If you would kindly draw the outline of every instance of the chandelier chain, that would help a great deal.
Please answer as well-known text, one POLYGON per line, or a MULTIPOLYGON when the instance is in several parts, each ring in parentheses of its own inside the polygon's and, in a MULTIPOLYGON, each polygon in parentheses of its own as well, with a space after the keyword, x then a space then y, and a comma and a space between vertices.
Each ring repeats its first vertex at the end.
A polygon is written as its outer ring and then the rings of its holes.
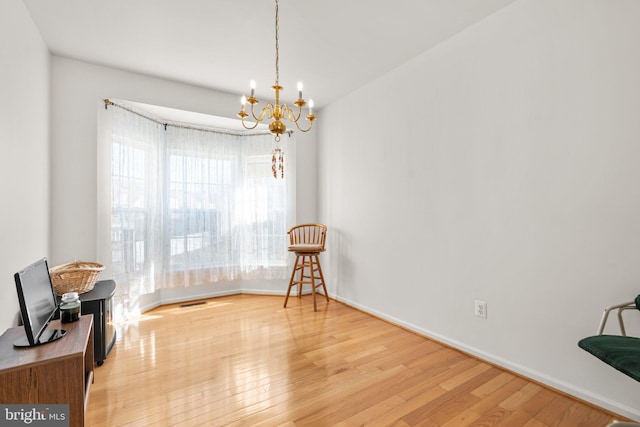
POLYGON ((276 0, 275 3, 275 53, 276 51, 275 61, 276 79, 275 84, 279 86, 279 25, 278 8, 279 10, 278 4, 278 0, 276 0))

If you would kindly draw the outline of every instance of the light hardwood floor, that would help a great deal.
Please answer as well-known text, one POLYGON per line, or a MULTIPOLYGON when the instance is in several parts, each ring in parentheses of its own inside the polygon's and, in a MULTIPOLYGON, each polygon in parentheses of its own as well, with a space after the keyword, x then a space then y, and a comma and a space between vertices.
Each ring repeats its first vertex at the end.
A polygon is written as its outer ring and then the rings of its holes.
POLYGON ((415 426, 605 426, 613 419, 611 415, 510 373, 334 301, 318 303, 318 312, 314 313, 311 297, 290 298, 287 309, 282 308, 283 297, 246 295, 237 295, 206 300, 206 304, 182 308, 178 305, 163 306, 147 313, 138 321, 123 328, 114 349, 103 366, 97 367, 88 406, 87 425, 92 426, 415 426))

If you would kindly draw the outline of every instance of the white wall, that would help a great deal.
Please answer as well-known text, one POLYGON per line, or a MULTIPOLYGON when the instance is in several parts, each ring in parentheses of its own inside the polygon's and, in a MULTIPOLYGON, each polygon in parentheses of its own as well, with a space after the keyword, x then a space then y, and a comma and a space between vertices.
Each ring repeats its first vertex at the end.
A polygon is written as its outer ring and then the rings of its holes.
POLYGON ((103 98, 121 99, 222 116, 229 115, 237 103, 237 97, 204 89, 53 56, 52 61, 52 200, 52 263, 63 263, 77 259, 96 260, 97 250, 97 173, 97 116, 102 111, 97 107, 103 98))
MULTIPOLYGON (((318 164, 317 160, 318 152, 318 131, 315 127, 307 133, 297 132, 296 137, 296 199, 296 224, 309 223, 315 223, 319 222, 318 201, 318 194, 317 190, 318 180, 318 164)), ((322 109, 314 114, 322 116, 322 109)))
POLYGON ((0 5, 0 198, 2 205, 0 213, 0 299, 3 305, 0 311, 0 332, 17 324, 17 315, 19 308, 13 274, 35 261, 48 255, 49 239, 49 53, 21 0, 2 0, 0 5))
MULTIPOLYGON (((640 419, 639 385, 576 347, 579 339, 595 333, 604 306, 633 299, 640 291, 640 79, 640 2, 633 0, 520 0, 325 109, 320 123, 320 217, 330 228, 326 266, 331 291, 340 299, 627 416, 640 419), (473 316, 475 299, 488 302, 488 319, 473 316)), ((640 314, 630 315, 638 333, 640 314)))

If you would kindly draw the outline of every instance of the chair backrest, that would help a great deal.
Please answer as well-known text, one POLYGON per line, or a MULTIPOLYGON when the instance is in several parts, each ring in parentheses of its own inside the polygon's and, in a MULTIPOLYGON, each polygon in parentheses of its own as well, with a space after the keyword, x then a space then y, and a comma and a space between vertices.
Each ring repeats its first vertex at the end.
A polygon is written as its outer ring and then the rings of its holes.
POLYGON ((290 245, 309 244, 321 245, 323 251, 325 248, 326 232, 327 228, 326 225, 320 224, 301 224, 291 228, 288 232, 290 239, 290 245))

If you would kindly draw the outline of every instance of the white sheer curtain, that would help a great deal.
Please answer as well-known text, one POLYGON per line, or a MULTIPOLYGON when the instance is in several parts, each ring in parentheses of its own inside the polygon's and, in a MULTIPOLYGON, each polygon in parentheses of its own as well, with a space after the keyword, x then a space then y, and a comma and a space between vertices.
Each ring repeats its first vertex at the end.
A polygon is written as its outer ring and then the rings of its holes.
POLYGON ((244 135, 170 125, 165 126, 129 110, 112 106, 113 126, 111 152, 111 264, 113 277, 118 282, 118 291, 115 297, 116 318, 124 319, 138 313, 140 296, 164 288, 186 287, 223 281, 285 279, 287 275, 286 231, 292 222, 292 187, 286 181, 294 179, 291 161, 287 156, 285 180, 273 178, 271 152, 275 145, 271 135, 244 135))

